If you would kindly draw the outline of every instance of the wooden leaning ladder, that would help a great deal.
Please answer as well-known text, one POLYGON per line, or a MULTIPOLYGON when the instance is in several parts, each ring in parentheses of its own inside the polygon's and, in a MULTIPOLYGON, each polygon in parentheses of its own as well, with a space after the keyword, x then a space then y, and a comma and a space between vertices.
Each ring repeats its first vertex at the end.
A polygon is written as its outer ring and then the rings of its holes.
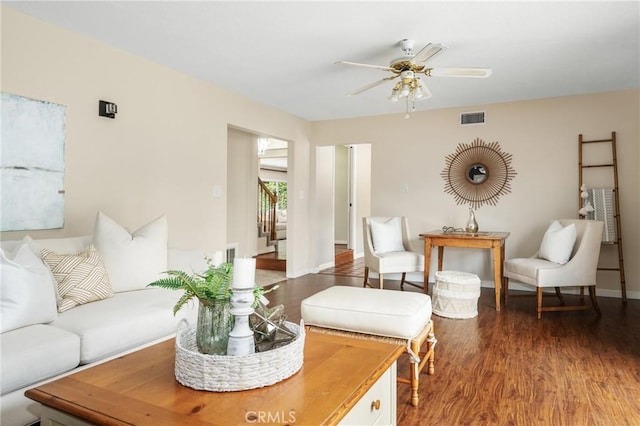
MULTIPOLYGON (((583 184, 583 173, 584 169, 593 168, 600 168, 607 167, 612 169, 613 173, 614 189, 613 187, 614 199, 616 234, 617 239, 610 244, 617 244, 618 254, 618 268, 608 268, 598 267, 598 270, 615 271, 619 271, 622 297, 622 301, 625 305, 627 301, 623 258, 622 241, 621 222, 619 204, 618 170, 617 165, 616 142, 616 132, 613 131, 610 139, 591 140, 587 141, 583 139, 583 135, 579 134, 578 138, 579 152, 579 183, 578 187, 581 188, 583 184), (594 164, 583 165, 583 145, 594 143, 610 143, 612 152, 612 159, 611 163, 594 164)), ((579 209, 583 207, 579 188, 578 193, 578 203, 579 209)))

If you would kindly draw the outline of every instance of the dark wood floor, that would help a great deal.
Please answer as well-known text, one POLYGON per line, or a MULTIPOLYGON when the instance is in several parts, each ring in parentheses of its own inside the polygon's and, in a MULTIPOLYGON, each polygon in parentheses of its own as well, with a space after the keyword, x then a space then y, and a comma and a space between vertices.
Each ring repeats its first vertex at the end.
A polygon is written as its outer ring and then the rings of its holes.
MULTIPOLYGON (((435 376, 421 375, 419 407, 410 406, 410 388, 406 385, 398 384, 398 425, 640 425, 640 300, 629 300, 625 307, 619 299, 598 297, 603 316, 598 318, 594 311, 560 312, 544 313, 541 320, 536 320, 535 299, 526 297, 510 299, 508 308, 495 312, 493 289, 483 289, 478 305, 478 318, 459 320, 433 316, 437 338, 435 376)), ((333 275, 325 271, 278 283, 280 287, 268 296, 272 306, 283 304, 290 321, 300 321, 300 302, 306 297, 334 285, 362 286, 362 277, 333 275)), ((398 366, 398 374, 406 375, 410 366, 404 356, 398 366)), ((385 288, 399 289, 399 282, 385 281, 385 288)), ((411 287, 405 291, 422 291, 411 287)), ((550 297, 545 303, 555 303, 550 297)))
MULTIPOLYGON (((278 251, 256 255, 256 268, 266 270, 286 271, 286 250, 284 251, 278 251)), ((352 249, 348 249, 346 244, 335 244, 335 254, 334 261, 337 268, 344 264, 346 268, 353 268, 354 257, 352 249)), ((363 272, 364 265, 363 263, 361 268, 363 272)))

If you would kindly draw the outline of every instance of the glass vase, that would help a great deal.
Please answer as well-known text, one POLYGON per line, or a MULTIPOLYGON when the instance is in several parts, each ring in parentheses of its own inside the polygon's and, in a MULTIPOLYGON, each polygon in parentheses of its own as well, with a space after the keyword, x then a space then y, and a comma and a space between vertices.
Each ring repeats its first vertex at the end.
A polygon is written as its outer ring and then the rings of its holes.
POLYGON ((230 311, 231 305, 229 301, 212 301, 200 300, 199 303, 197 324, 196 337, 196 342, 198 349, 201 353, 213 355, 226 355, 229 335, 234 325, 234 318, 230 311))
POLYGON ((466 232, 469 233, 477 233, 479 229, 478 224, 475 217, 475 213, 471 207, 469 210, 469 216, 467 224, 465 228, 466 232))

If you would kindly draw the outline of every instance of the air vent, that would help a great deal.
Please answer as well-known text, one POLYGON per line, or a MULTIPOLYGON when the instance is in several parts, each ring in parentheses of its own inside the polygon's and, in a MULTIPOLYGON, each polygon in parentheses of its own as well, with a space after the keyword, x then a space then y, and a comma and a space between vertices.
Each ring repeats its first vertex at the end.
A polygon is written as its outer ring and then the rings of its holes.
POLYGON ((485 124, 485 112, 472 112, 470 113, 462 113, 460 116, 460 125, 470 125, 485 124))
POLYGON ((236 254, 238 246, 238 243, 232 243, 227 245, 225 262, 233 264, 236 254))

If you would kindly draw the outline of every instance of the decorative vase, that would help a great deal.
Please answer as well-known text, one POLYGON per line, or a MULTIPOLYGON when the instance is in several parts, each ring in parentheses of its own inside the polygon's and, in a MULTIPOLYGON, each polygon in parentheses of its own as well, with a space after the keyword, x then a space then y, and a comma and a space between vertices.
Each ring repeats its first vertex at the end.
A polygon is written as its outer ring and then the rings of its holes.
POLYGON ((471 233, 477 233, 479 228, 475 216, 475 214, 472 208, 469 208, 469 216, 468 221, 465 228, 466 232, 471 233))
POLYGON ((213 301, 200 300, 199 303, 196 333, 196 343, 199 351, 204 354, 215 355, 225 355, 227 350, 229 335, 234 325, 234 318, 230 311, 231 305, 229 301, 213 301))

